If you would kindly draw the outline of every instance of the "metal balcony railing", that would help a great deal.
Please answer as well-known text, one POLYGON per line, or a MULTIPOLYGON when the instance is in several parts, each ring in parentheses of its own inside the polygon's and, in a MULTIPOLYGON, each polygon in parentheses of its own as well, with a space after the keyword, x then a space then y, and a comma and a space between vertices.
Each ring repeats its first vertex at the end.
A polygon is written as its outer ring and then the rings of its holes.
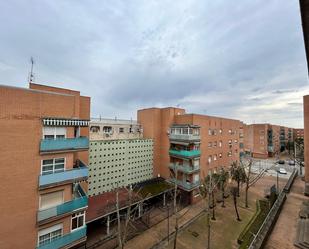
POLYGON ((70 169, 71 170, 66 170, 62 172, 53 173, 53 174, 40 175, 39 178, 39 187, 41 188, 45 188, 53 185, 57 185, 64 182, 72 182, 80 180, 87 179, 88 177, 88 167, 86 167, 80 160, 79 162, 79 166, 81 167, 70 169))
POLYGON ((86 237, 86 226, 85 226, 71 232, 71 233, 66 234, 52 241, 47 244, 43 245, 37 247, 37 249, 58 249, 69 245, 76 241, 77 241, 85 237, 86 237))
POLYGON ((188 182, 180 180, 174 180, 176 179, 172 178, 168 180, 173 183, 177 182, 175 183, 181 188, 185 190, 190 191, 198 187, 199 187, 200 183, 200 181, 192 182, 188 182))
POLYGON ((39 210, 37 216, 37 221, 40 222, 47 219, 54 217, 60 216, 64 214, 74 212, 72 211, 87 207, 88 203, 88 198, 82 189, 80 185, 78 185, 78 193, 81 196, 72 200, 56 206, 43 210, 39 210))
POLYGON ((170 149, 169 152, 172 156, 173 155, 185 157, 196 157, 200 156, 201 153, 200 150, 189 150, 191 151, 185 150, 180 150, 170 149))
POLYGON ((176 165, 172 163, 170 165, 169 163, 169 168, 174 169, 172 170, 176 170, 177 167, 177 170, 182 172, 185 173, 190 174, 196 172, 200 170, 200 167, 198 166, 191 166, 186 164, 182 165, 176 165))
POLYGON ((42 153, 46 153, 56 151, 62 151, 75 150, 88 149, 89 147, 89 139, 86 137, 77 137, 76 138, 72 138, 52 139, 42 139, 40 145, 40 152, 42 153))
POLYGON ((169 136, 170 140, 176 140, 191 141, 197 141, 201 139, 200 136, 201 135, 187 134, 170 134, 169 136))

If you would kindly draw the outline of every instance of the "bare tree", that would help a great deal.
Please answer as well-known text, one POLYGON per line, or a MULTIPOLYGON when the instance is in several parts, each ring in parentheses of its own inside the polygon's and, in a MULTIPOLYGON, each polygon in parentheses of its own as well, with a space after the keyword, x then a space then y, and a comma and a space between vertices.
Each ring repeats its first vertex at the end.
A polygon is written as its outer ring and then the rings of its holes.
POLYGON ((247 161, 241 160, 240 165, 242 167, 243 175, 244 179, 245 177, 245 207, 247 208, 249 207, 248 202, 248 196, 249 188, 253 185, 260 179, 264 176, 266 169, 259 170, 259 172, 258 173, 253 175, 251 171, 253 161, 250 157, 247 161))
POLYGON ((125 218, 124 225, 121 224, 120 206, 119 195, 119 188, 115 188, 116 196, 116 202, 115 207, 116 205, 117 221, 117 226, 118 234, 117 232, 118 242, 118 247, 122 249, 123 249, 127 241, 128 229, 130 224, 133 228, 135 228, 131 221, 132 221, 132 217, 135 215, 136 211, 139 207, 139 205, 143 205, 144 200, 148 197, 147 196, 141 199, 139 193, 140 189, 138 190, 134 189, 131 184, 130 186, 125 188, 127 192, 127 198, 125 201, 125 206, 127 206, 127 208, 125 218), (132 206, 135 205, 134 207, 132 206))

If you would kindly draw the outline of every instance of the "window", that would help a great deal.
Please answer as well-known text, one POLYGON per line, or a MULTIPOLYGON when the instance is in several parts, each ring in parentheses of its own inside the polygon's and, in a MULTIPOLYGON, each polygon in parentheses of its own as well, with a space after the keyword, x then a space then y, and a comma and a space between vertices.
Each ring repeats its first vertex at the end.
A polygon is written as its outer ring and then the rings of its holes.
POLYGON ((221 129, 220 128, 219 133, 222 134, 223 130, 221 129))
POLYGON ((212 130, 210 128, 208 131, 209 136, 210 135, 212 135, 212 130))
POLYGON ((124 128, 122 127, 119 128, 119 133, 124 133, 124 128))
POLYGON ((40 210, 47 209, 51 207, 54 207, 63 203, 63 191, 56 191, 58 192, 54 192, 40 195, 40 210))
POLYGON ((72 225, 71 229, 72 231, 79 228, 84 226, 85 222, 85 212, 83 211, 84 212, 79 212, 72 215, 72 225))
POLYGON ((216 161, 217 159, 217 155, 216 154, 213 156, 213 160, 216 161))
POLYGON ((209 156, 208 159, 208 163, 211 163, 212 160, 212 156, 209 156))
POLYGON ((214 142, 213 143, 213 147, 217 147, 217 141, 216 141, 214 142))
POLYGON ((222 147, 222 141, 219 141, 219 147, 222 147))
POLYGON ((98 126, 91 126, 90 129, 91 132, 96 133, 100 131, 100 127, 98 126))
POLYGON ((212 142, 209 142, 208 145, 208 147, 212 147, 212 142))
POLYGON ((110 126, 104 126, 103 129, 103 133, 108 133, 108 134, 112 133, 112 127, 110 126))
POLYGON ((54 158, 52 159, 48 159, 42 160, 42 168, 41 173, 42 175, 51 174, 55 173, 62 172, 65 170, 65 158, 54 158))
POLYGON ((222 153, 220 153, 219 156, 219 158, 222 158, 222 153))
POLYGON ((58 224, 58 225, 53 226, 39 231, 38 236, 38 246, 46 245, 47 244, 62 236, 63 230, 63 226, 62 224, 58 224))
POLYGON ((66 138, 66 128, 64 127, 43 127, 43 138, 46 139, 57 139, 66 138))
POLYGON ((230 128, 229 130, 229 134, 232 134, 232 130, 230 128))

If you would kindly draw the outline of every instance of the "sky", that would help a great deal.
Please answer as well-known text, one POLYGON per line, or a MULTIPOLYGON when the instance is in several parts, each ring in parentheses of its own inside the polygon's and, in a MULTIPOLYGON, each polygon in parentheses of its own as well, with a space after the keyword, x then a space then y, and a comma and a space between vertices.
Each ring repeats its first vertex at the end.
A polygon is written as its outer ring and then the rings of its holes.
POLYGON ((26 87, 30 68, 30 57, 33 56, 35 61, 34 70, 36 83, 79 90, 82 95, 91 96, 91 117, 97 117, 135 119, 137 109, 152 107, 176 106, 186 109, 187 113, 195 113, 239 119, 249 123, 259 123, 264 122, 303 128, 303 117, 302 96, 309 93, 308 74, 302 32, 298 0, 285 1, 279 0, 238 0, 237 2, 228 0, 111 0, 70 0, 11 0, 0 2, 0 84, 21 87, 26 87))

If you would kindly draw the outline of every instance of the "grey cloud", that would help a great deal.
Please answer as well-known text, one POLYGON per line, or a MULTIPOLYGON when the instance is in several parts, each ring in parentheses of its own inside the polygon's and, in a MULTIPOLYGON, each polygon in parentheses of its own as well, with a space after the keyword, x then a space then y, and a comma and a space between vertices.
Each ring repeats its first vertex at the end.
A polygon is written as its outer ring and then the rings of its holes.
MULTIPOLYGON (((242 106, 247 105, 260 106, 268 100, 259 96, 247 98, 255 93, 269 93, 283 95, 286 90, 300 88, 307 84, 307 75, 300 20, 298 2, 274 0, 266 3, 262 0, 242 1, 237 5, 229 0, 211 1, 185 0, 176 2, 171 0, 159 1, 152 0, 138 1, 115 0, 111 1, 39 1, 35 0, 25 1, 0 1, 0 80, 2 84, 25 86, 28 73, 30 56, 34 56, 36 61, 35 70, 37 82, 81 90, 82 94, 92 96, 92 115, 96 117, 100 114, 108 117, 121 116, 125 118, 135 117, 137 108, 180 104, 191 112, 203 112, 207 109, 208 114, 227 116, 236 118, 253 115, 263 119, 263 113, 242 113, 242 106)), ((294 111, 288 110, 283 113, 275 113, 279 117, 295 116, 294 111)), ((295 122, 303 123, 299 117, 295 122)))

